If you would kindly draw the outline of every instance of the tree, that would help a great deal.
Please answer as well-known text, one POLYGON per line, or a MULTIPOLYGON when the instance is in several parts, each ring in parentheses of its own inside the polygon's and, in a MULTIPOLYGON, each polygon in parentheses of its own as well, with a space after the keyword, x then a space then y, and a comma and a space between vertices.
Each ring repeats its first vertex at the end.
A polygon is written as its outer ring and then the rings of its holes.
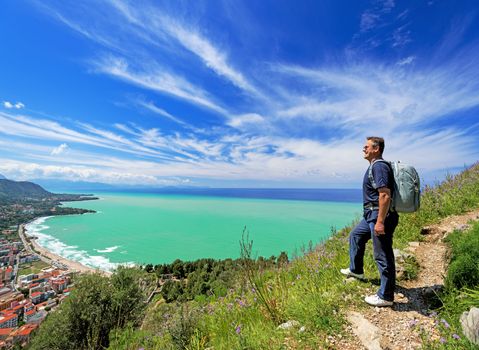
POLYGON ((288 264, 289 262, 288 256, 286 252, 282 251, 278 257, 277 259, 277 263, 278 267, 282 267, 288 264))
POLYGON ((111 319, 106 311, 108 310, 111 304, 109 300, 111 293, 111 287, 107 278, 97 274, 89 274, 81 277, 69 297, 60 307, 57 311, 49 315, 45 322, 41 326, 38 333, 33 339, 31 345, 31 349, 50 349, 54 350, 73 349, 98 349, 108 346, 108 333, 111 326, 111 319))
POLYGON ((151 264, 147 264, 146 266, 145 264, 144 270, 149 273, 153 271, 153 265, 151 264))
POLYGON ((145 301, 145 296, 140 286, 141 271, 133 268, 128 268, 120 266, 111 278, 111 282, 113 286, 112 305, 113 310, 116 321, 116 327, 124 327, 129 321, 136 325, 139 323, 142 314, 146 306, 145 301))
POLYGON ((97 274, 87 274, 80 276, 71 294, 60 306, 58 310, 50 314, 39 330, 38 335, 33 338, 31 345, 32 350, 40 349, 65 350, 76 349, 81 350, 85 349, 92 350, 108 348, 110 331, 116 328, 121 328, 129 322, 138 323, 144 309, 144 297, 139 285, 140 271, 130 268, 120 268, 110 278, 97 274))
POLYGON ((183 288, 180 282, 175 281, 171 280, 167 280, 161 289, 161 293, 162 297, 167 301, 165 302, 170 302, 174 301, 178 299, 182 296, 183 292, 183 288))
POLYGON ((171 266, 173 275, 178 278, 180 279, 185 277, 184 263, 179 259, 176 259, 172 264, 171 266))

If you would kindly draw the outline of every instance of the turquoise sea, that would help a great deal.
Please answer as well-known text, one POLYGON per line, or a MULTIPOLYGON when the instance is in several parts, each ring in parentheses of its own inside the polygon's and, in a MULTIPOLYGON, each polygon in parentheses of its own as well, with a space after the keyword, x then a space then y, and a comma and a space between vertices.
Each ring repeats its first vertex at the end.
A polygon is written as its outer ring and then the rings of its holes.
POLYGON ((59 255, 92 267, 109 270, 121 263, 168 263, 176 259, 189 260, 208 257, 213 258, 237 258, 240 252, 239 243, 245 226, 253 242, 253 253, 263 256, 277 255, 282 251, 287 251, 289 255, 300 254, 310 241, 317 243, 329 237, 332 227, 342 228, 360 214, 361 206, 360 202, 342 201, 290 200, 279 199, 245 198, 180 194, 114 193, 96 193, 100 200, 64 203, 68 206, 94 210, 98 213, 90 214, 41 218, 27 225, 28 234, 37 236, 39 244, 59 255))

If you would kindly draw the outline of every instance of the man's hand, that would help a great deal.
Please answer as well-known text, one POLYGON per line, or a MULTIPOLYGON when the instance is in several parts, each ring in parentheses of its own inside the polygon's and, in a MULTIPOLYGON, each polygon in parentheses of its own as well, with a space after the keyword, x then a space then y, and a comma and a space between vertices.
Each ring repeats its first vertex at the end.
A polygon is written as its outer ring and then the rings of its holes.
POLYGON ((391 198, 391 194, 390 189, 386 187, 378 188, 379 196, 379 205, 378 218, 374 228, 374 232, 376 236, 384 235, 385 233, 384 222, 386 218, 387 214, 389 210, 389 206, 391 198))
POLYGON ((383 235, 385 234, 385 230, 384 225, 385 224, 377 222, 375 225, 374 230, 375 235, 378 236, 383 235))

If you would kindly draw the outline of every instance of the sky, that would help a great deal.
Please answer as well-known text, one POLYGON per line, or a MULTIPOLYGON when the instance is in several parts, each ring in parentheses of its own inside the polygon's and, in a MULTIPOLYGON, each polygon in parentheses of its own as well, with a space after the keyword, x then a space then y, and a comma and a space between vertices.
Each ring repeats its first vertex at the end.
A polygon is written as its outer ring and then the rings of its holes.
POLYGON ((359 188, 367 165, 361 153, 366 136, 383 136, 387 142, 383 158, 414 165, 425 183, 432 183, 475 163, 479 158, 479 17, 477 1, 428 0, 424 1, 266 0, 127 1, 121 0, 69 1, 20 1, 3 1, 0 16, 0 173, 14 180, 55 179, 153 187, 170 186, 359 188))

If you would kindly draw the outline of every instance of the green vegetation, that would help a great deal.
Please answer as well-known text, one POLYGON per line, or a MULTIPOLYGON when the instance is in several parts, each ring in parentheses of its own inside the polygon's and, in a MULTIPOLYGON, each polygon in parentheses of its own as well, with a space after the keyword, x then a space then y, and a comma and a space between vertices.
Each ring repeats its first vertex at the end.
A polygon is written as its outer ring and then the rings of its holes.
POLYGON ((18 224, 23 224, 43 216, 81 214, 95 211, 76 208, 61 207, 61 202, 68 201, 77 201, 98 199, 95 197, 89 197, 84 195, 62 194, 54 194, 45 190, 39 185, 29 182, 18 182, 5 179, 0 179, 0 230, 10 228, 17 229, 18 224))
MULTIPOLYGON (((232 288, 237 282, 238 276, 242 269, 243 259, 226 259, 222 260, 208 259, 199 259, 193 262, 187 261, 185 262, 178 259, 171 264, 145 265, 144 270, 153 274, 153 271, 162 283, 161 294, 167 302, 179 301, 182 302, 195 299, 200 300, 205 300, 208 298, 225 296, 228 289, 232 288)), ((282 252, 278 258, 272 256, 268 259, 261 258, 256 260, 250 260, 250 263, 254 265, 256 269, 261 269, 270 268, 288 261, 287 253, 282 252)))
POLYGON ((29 182, 24 181, 20 182, 10 180, 6 179, 0 179, 0 198, 10 199, 19 198, 36 198, 41 199, 52 195, 53 194, 45 190, 40 186, 36 184, 29 182))
MULTIPOLYGON (((179 305, 162 304, 150 309, 144 324, 145 339, 156 338, 162 345, 156 349, 180 349, 189 348, 241 349, 324 348, 330 346, 327 342, 327 336, 346 335, 344 331, 344 311, 351 307, 360 308, 366 307, 361 298, 371 288, 377 288, 373 283, 345 282, 338 269, 348 265, 348 235, 350 228, 346 228, 332 234, 332 238, 286 266, 261 269, 246 265, 235 288, 230 289, 225 297, 212 298, 207 302, 196 301, 188 303, 190 310, 201 310, 201 317, 193 319, 190 323, 184 322, 180 323, 189 330, 186 334, 191 334, 188 344, 175 342, 171 330, 179 326, 164 320, 179 319, 182 312, 179 305), (278 324, 288 320, 296 320, 305 329, 301 333, 297 327, 290 330, 277 329, 278 324)), ((409 242, 422 240, 421 230, 424 226, 432 224, 449 215, 459 214, 479 206, 479 165, 475 165, 456 176, 450 176, 441 184, 433 188, 426 188, 423 194, 421 211, 413 214, 402 215, 395 236, 395 248, 404 248, 409 242)), ((377 277, 377 272, 369 244, 365 261, 366 276, 377 277)), ((417 266, 414 261, 407 261, 405 278, 413 278, 417 271, 417 266)), ((250 251, 247 238, 243 244, 245 259, 250 251)), ((135 345, 146 346, 137 339, 135 345)), ((124 349, 131 348, 125 345, 124 349)))
POLYGON ((447 274, 446 285, 449 289, 460 289, 464 287, 473 288, 479 285, 479 224, 476 223, 470 231, 466 232, 456 231, 447 238, 447 240, 451 246, 451 260, 447 274))
POLYGON ((140 287, 147 280, 142 272, 136 269, 128 268, 119 268, 110 278, 97 274, 88 274, 80 276, 71 294, 56 312, 52 313, 42 325, 38 333, 30 344, 30 349, 103 349, 109 346, 111 330, 124 328, 126 325, 139 326, 142 319, 145 306, 146 295, 140 287))
MULTIPOLYGON (((333 347, 328 341, 328 336, 346 336, 344 312, 352 308, 366 308, 361 296, 378 287, 373 283, 378 278, 370 244, 365 255, 365 273, 372 278, 366 283, 355 281, 347 283, 337 270, 348 265, 348 234, 351 226, 337 232, 333 229, 331 238, 290 262, 285 259, 253 259, 254 248, 245 231, 241 245, 242 259, 217 262, 206 259, 193 263, 177 261, 170 265, 146 266, 143 272, 150 272, 149 276, 174 275, 164 284, 161 298, 154 299, 145 313, 141 330, 135 329, 144 311, 141 307, 132 311, 129 307, 133 301, 117 306, 126 297, 127 284, 120 283, 125 293, 119 298, 113 282, 98 276, 85 277, 78 283, 76 294, 46 321, 32 345, 32 349, 52 348, 100 349, 109 345, 111 349, 283 349, 287 348, 312 349, 333 347), (286 330, 277 327, 287 320, 296 320, 298 325, 286 330)), ((456 176, 450 176, 441 184, 424 190, 421 210, 416 213, 401 216, 395 235, 395 248, 403 249, 410 241, 422 241, 421 228, 437 222, 448 215, 459 214, 479 206, 479 163, 456 176)), ((477 264, 478 230, 477 224, 471 234, 463 235, 451 235, 452 262, 458 266, 450 269, 447 282, 448 287, 441 297, 442 305, 437 316, 438 327, 442 327, 445 342, 425 343, 429 347, 473 348, 462 336, 458 339, 458 312, 478 303, 478 287, 468 259, 459 258, 468 252, 477 264)), ((418 269, 413 260, 406 269, 405 278, 413 278, 418 269)))
POLYGON ((44 268, 48 267, 50 265, 40 260, 39 261, 35 261, 30 263, 21 264, 19 268, 18 274, 19 276, 24 275, 26 275, 34 273, 34 274, 39 272, 44 268))
POLYGON ((477 345, 473 345, 462 335, 460 321, 460 317, 463 312, 479 305, 479 222, 476 222, 470 230, 464 232, 460 231, 456 231, 448 236, 447 240, 451 247, 451 261, 447 273, 445 290, 438 295, 440 307, 432 312, 432 316, 435 320, 435 324, 441 335, 440 339, 435 341, 424 335, 424 343, 426 348, 431 349, 477 349, 477 345))

